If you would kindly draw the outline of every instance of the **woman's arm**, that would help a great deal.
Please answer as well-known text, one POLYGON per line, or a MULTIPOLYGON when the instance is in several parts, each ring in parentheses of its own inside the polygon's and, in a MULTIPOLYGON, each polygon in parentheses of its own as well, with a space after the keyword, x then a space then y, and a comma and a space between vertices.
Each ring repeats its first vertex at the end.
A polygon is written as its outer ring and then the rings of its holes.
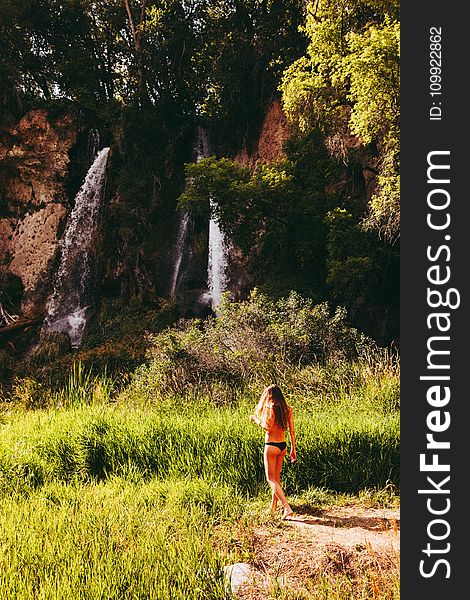
POLYGON ((292 463, 294 463, 296 459, 296 440, 294 424, 293 411, 291 407, 288 420, 289 433, 291 442, 290 458, 292 463))

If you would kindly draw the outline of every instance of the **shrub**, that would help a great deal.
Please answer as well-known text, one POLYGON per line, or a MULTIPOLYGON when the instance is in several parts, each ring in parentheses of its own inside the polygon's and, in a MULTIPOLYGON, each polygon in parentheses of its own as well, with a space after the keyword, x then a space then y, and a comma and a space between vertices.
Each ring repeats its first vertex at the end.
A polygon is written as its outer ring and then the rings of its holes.
POLYGON ((16 378, 13 384, 12 395, 15 405, 25 409, 35 409, 47 407, 50 397, 50 392, 42 384, 31 378, 25 377, 27 378, 16 378))
POLYGON ((98 346, 105 345, 112 341, 114 345, 124 338, 139 338, 147 331, 159 331, 173 323, 176 319, 178 307, 172 300, 159 299, 150 305, 137 302, 129 303, 121 299, 102 299, 97 316, 90 324, 86 332, 82 347, 85 350, 91 350, 98 346))
POLYGON ((136 392, 161 397, 171 395, 185 396, 215 394, 219 403, 233 400, 238 390, 257 382, 277 379, 286 370, 304 365, 348 361, 374 346, 373 342, 346 324, 346 310, 339 308, 332 313, 326 303, 317 305, 293 292, 286 298, 274 301, 254 290, 246 301, 234 302, 225 297, 218 317, 205 320, 182 320, 175 326, 150 337, 149 364, 137 369, 130 388, 136 392))

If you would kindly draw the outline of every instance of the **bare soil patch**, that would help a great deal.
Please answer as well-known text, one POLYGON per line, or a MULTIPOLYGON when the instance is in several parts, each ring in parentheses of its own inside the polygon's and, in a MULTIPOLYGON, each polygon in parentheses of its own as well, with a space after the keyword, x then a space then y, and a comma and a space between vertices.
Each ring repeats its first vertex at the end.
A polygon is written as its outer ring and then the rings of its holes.
POLYGON ((325 510, 296 512, 291 519, 281 526, 258 528, 251 532, 252 574, 251 580, 236 590, 237 597, 247 600, 265 600, 278 597, 281 589, 304 594, 295 597, 320 597, 308 595, 313 583, 323 578, 333 580, 339 576, 346 576, 349 581, 375 582, 376 592, 371 592, 371 598, 393 597, 381 589, 388 578, 398 577, 399 565, 399 534, 400 524, 399 511, 391 509, 361 508, 354 506, 329 508, 325 510))

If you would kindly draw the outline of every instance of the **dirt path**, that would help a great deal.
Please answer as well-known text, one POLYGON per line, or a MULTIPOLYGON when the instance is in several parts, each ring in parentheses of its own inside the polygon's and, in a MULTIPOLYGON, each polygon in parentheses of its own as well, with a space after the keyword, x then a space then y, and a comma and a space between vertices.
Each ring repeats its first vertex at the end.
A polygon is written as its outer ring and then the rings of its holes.
POLYGON ((252 532, 252 545, 254 560, 249 566, 250 575, 231 588, 238 598, 256 600, 273 598, 273 588, 280 587, 291 590, 306 590, 311 582, 320 577, 344 574, 353 579, 371 572, 382 578, 393 571, 397 575, 399 562, 399 535, 400 523, 399 510, 351 507, 336 507, 311 514, 299 513, 280 527, 260 528, 252 532))
POLYGON ((317 516, 299 515, 290 520, 289 524, 301 531, 305 538, 321 546, 328 544, 339 544, 347 548, 354 549, 370 545, 375 552, 399 552, 399 528, 400 524, 399 511, 387 509, 358 509, 354 507, 342 507, 326 511, 317 516))

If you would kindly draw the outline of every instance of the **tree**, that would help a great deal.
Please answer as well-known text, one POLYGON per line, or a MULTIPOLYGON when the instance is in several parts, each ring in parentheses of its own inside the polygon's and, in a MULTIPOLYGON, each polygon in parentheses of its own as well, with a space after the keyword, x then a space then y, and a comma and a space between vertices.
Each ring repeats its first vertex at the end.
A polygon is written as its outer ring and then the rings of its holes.
POLYGON ((208 218, 211 211, 209 198, 213 199, 211 216, 217 219, 229 237, 249 259, 249 269, 257 285, 276 295, 287 293, 291 288, 322 300, 325 287, 325 240, 326 228, 324 222, 326 196, 324 190, 328 160, 318 136, 311 135, 306 138, 289 142, 287 159, 279 164, 260 165, 253 173, 246 167, 226 158, 218 159, 211 157, 186 166, 187 183, 186 190, 180 197, 180 206, 208 218), (313 162, 316 169, 310 168, 313 162))
POLYGON ((255 140, 267 106, 275 93, 284 69, 305 50, 305 36, 299 29, 305 17, 305 0, 207 0, 199 34, 202 44, 199 54, 200 94, 197 100, 198 115, 211 129, 213 139, 226 154, 232 154, 245 144, 249 148, 255 140))
POLYGON ((136 26, 129 0, 124 0, 127 13, 134 43, 136 59, 137 83, 138 94, 140 98, 141 105, 144 109, 151 104, 147 89, 145 69, 143 59, 143 53, 142 40, 143 28, 145 21, 145 15, 148 4, 148 0, 141 0, 140 5, 139 20, 136 26))
POLYGON ((378 172, 378 184, 369 206, 369 212, 363 223, 364 227, 375 230, 389 241, 394 241, 399 234, 399 38, 398 5, 395 1, 363 0, 356 2, 348 0, 320 0, 310 5, 305 29, 310 43, 306 55, 295 62, 286 71, 281 85, 284 109, 291 121, 304 133, 318 126, 323 132, 327 146, 332 155, 346 161, 350 152, 350 135, 356 135, 362 146, 377 147, 378 157, 375 167, 378 172))

